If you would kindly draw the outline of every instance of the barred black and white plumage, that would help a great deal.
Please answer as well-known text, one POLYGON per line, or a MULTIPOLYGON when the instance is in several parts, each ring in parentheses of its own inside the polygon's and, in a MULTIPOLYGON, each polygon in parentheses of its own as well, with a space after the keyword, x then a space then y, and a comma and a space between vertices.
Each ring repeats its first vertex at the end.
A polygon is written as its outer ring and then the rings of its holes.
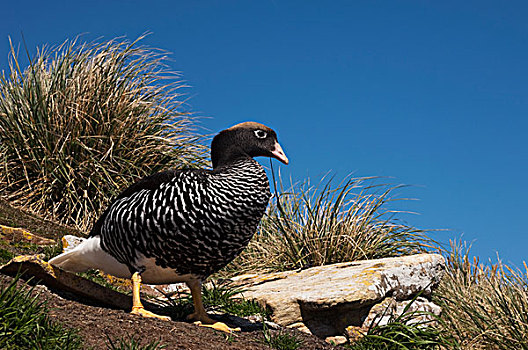
MULTIPOLYGON (((101 247, 119 261, 140 272, 146 267, 140 265, 143 257, 155 259, 155 263, 163 268, 171 268, 179 274, 191 274, 204 278, 223 267, 237 256, 246 246, 256 230, 270 198, 269 185, 265 172, 255 160, 250 158, 237 161, 229 166, 213 170, 180 171, 176 170, 158 174, 154 178, 150 177, 137 184, 130 195, 126 193, 114 202, 92 231, 91 236, 101 236, 101 247), (142 188, 146 186, 156 186, 153 189, 142 188)), ((155 284, 172 281, 150 281, 155 284)))
POLYGON ((209 322, 196 292, 204 278, 219 270, 235 258, 249 243, 266 209, 270 196, 269 184, 265 171, 252 157, 261 156, 274 157, 287 164, 288 160, 277 141, 275 131, 261 124, 247 121, 220 132, 213 140, 211 148, 212 170, 199 169, 171 170, 146 177, 127 189, 116 198, 95 224, 90 234, 90 238, 70 252, 61 254, 49 262, 55 265, 75 272, 98 268, 118 277, 134 278, 135 274, 146 283, 159 284, 185 281, 192 288, 196 311, 193 318, 209 322))

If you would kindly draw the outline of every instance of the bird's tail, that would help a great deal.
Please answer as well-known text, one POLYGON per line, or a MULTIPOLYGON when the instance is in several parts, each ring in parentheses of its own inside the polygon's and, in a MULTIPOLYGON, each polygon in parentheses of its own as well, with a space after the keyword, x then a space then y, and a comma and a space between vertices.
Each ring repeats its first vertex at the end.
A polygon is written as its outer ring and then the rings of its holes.
POLYGON ((49 260, 50 264, 57 266, 67 271, 74 272, 84 272, 95 267, 96 263, 94 253, 100 246, 100 242, 99 237, 93 237, 86 239, 81 243, 72 249, 67 250, 63 253, 49 260))
POLYGON ((73 272, 84 272, 91 269, 99 269, 114 276, 122 278, 131 278, 131 272, 127 265, 119 262, 112 256, 101 248, 101 240, 100 236, 96 235, 83 240, 82 243, 50 260, 49 263, 68 271, 73 272))
POLYGON ((61 268, 67 271, 78 273, 76 272, 84 272, 92 268, 92 267, 86 264, 84 260, 82 255, 77 251, 70 251, 61 254, 49 260, 49 263, 53 265, 61 268))

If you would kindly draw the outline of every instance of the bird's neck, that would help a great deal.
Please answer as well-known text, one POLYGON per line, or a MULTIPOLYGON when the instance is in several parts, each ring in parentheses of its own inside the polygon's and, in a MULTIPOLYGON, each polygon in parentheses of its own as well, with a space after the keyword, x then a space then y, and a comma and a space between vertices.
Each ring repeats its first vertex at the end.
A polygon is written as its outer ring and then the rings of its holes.
POLYGON ((264 169, 257 161, 250 157, 248 158, 241 158, 225 166, 221 166, 214 169, 211 174, 215 184, 225 188, 234 188, 242 190, 242 192, 248 192, 255 191, 260 193, 262 191, 265 193, 269 192, 269 181, 266 173, 264 169))
POLYGON ((256 160, 251 157, 247 156, 239 156, 241 157, 236 157, 229 160, 230 161, 216 163, 216 166, 213 166, 213 172, 221 172, 238 171, 243 168, 254 169, 256 170, 261 169, 263 170, 260 164, 256 160))
POLYGON ((228 166, 242 160, 252 160, 252 157, 246 153, 240 150, 235 148, 231 148, 222 152, 218 152, 212 149, 211 156, 212 164, 214 169, 222 167, 228 166))

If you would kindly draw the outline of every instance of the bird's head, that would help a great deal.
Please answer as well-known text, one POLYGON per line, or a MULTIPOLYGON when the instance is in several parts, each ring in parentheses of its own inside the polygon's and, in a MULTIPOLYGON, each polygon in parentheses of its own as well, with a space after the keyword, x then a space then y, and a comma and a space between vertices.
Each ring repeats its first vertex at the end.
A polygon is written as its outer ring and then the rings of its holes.
POLYGON ((277 134, 270 128, 257 122, 244 122, 231 127, 222 131, 214 137, 211 146, 211 156, 213 168, 230 163, 240 158, 262 156, 275 158, 287 165, 289 161, 277 140, 277 134))

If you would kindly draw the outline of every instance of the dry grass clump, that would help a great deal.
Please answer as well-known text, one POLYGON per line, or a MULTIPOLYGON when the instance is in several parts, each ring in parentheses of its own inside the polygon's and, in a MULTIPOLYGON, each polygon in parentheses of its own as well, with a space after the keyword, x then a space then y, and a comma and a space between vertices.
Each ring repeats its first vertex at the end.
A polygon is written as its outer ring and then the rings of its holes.
POLYGON ((205 150, 193 128, 194 120, 180 109, 182 103, 178 92, 183 86, 177 75, 165 68, 166 54, 162 51, 139 46, 137 41, 116 40, 100 43, 81 44, 74 40, 50 49, 40 48, 26 69, 22 69, 12 45, 8 74, 2 73, 0 80, 0 165, 0 193, 11 202, 44 216, 85 230, 118 192, 138 178, 171 167, 192 166, 205 160, 205 150))
POLYGON ((280 190, 278 196, 273 199, 266 215, 261 223, 260 228, 246 250, 225 271, 253 271, 257 270, 280 271, 349 261, 397 256, 422 252, 431 246, 432 241, 426 236, 424 231, 408 226, 395 220, 394 216, 397 212, 387 208, 388 203, 395 200, 391 194, 401 186, 379 185, 372 184, 376 178, 347 178, 335 187, 331 179, 323 180, 316 186, 311 186, 308 180, 285 191, 279 174, 280 190))
POLYGON ((524 265, 525 271, 513 269, 501 261, 487 265, 480 264, 477 258, 470 259, 469 252, 469 247, 458 242, 452 242, 451 251, 447 258, 447 268, 446 273, 435 295, 435 300, 443 309, 442 317, 445 325, 445 330, 458 339, 464 349, 528 349, 528 266, 524 265))

